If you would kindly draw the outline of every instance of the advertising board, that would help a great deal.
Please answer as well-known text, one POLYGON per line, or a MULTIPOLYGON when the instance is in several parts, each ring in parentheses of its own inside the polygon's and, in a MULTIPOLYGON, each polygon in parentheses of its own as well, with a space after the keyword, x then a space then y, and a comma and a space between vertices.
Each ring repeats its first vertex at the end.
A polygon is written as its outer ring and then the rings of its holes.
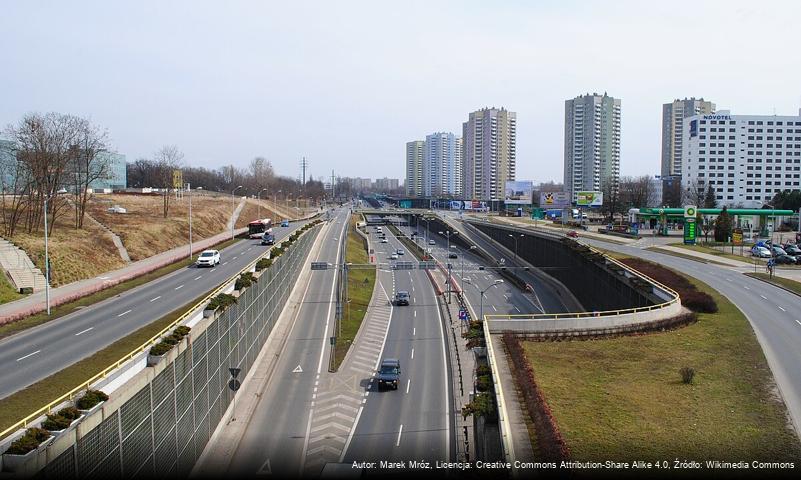
POLYGON ((507 181, 505 185, 505 204, 529 205, 532 203, 533 185, 533 181, 507 181))
POLYGON ((603 193, 595 191, 581 191, 577 193, 577 206, 581 206, 598 207, 602 206, 603 202, 603 193))
POLYGON ((571 202, 569 194, 566 192, 540 192, 540 207, 544 209, 565 208, 570 206, 571 202))

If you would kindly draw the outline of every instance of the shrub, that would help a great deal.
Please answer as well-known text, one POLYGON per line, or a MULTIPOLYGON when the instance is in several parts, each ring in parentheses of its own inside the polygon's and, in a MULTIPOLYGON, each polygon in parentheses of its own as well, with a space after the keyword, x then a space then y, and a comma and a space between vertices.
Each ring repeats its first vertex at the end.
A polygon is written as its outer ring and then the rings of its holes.
POLYGON ((718 310, 718 306, 712 297, 705 292, 699 291, 694 284, 692 284, 688 278, 669 269, 645 260, 633 258, 628 258, 621 261, 627 265, 663 284, 669 287, 678 293, 682 303, 686 307, 691 310, 700 313, 716 313, 718 310))
POLYGON ((155 356, 161 356, 165 354, 170 350, 171 350, 174 344, 168 343, 163 340, 151 348, 149 354, 155 356))
POLYGON ((187 326, 178 326, 174 331, 173 335, 178 335, 182 338, 187 335, 188 335, 191 330, 191 328, 187 326))
POLYGON ((679 371, 681 376, 683 384, 692 384, 694 378, 695 372, 693 368, 689 367, 682 367, 679 371))
POLYGON ((485 392, 491 390, 493 385, 492 378, 488 375, 482 375, 477 377, 476 382, 476 390, 480 392, 485 392))
POLYGON ((79 418, 81 414, 77 408, 71 406, 63 408, 57 412, 59 415, 71 421, 79 418))
POLYGON ((233 304, 237 303, 237 299, 233 295, 222 293, 220 293, 212 299, 206 308, 211 310, 215 310, 219 308, 224 309, 233 304))
POLYGON ((180 342, 180 337, 177 337, 173 335, 163 338, 161 342, 171 346, 173 346, 180 342))
POLYGON ((42 424, 43 428, 49 431, 56 431, 66 429, 71 424, 71 420, 57 414, 47 414, 47 419, 42 424))
POLYGON ((256 270, 259 271, 269 268, 272 264, 272 259, 268 258, 262 258, 257 262, 256 266, 256 270))
POLYGON ((81 398, 76 401, 76 407, 81 410, 88 410, 100 403, 104 401, 108 400, 108 395, 101 391, 95 390, 88 390, 81 398))
POLYGON ((17 455, 23 455, 35 449, 45 440, 51 436, 49 432, 41 428, 34 427, 32 428, 28 428, 23 436, 13 442, 5 453, 17 455))
POLYGON ((468 403, 463 406, 462 411, 463 419, 470 415, 481 416, 487 417, 489 419, 495 418, 497 414, 495 408, 494 396, 487 392, 481 392, 476 395, 471 402, 468 403))
POLYGON ((242 290, 251 286, 256 280, 253 276, 252 272, 246 272, 241 274, 239 278, 236 280, 235 287, 236 290, 242 290))
POLYGON ((712 297, 705 292, 694 290, 693 290, 680 293, 680 296, 682 304, 689 309, 695 312, 702 313, 716 313, 718 310, 718 306, 712 297))
POLYGON ((491 375, 491 367, 488 365, 482 365, 484 364, 477 366, 476 371, 476 375, 479 376, 487 375, 491 375))

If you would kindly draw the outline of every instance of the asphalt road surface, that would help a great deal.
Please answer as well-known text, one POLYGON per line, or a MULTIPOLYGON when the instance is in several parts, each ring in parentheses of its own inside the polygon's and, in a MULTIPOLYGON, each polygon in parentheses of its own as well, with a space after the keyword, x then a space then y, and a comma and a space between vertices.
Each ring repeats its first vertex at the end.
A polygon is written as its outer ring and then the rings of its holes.
MULTIPOLYGON (((241 270, 270 247, 261 245, 259 239, 248 239, 239 241, 221 251, 221 264, 212 268, 198 268, 193 265, 182 269, 76 312, 4 339, 0 341, 0 363, 6 367, 0 372, 0 398, 5 397, 63 369, 181 307, 212 290, 241 270)), ((278 241, 286 237, 306 222, 293 222, 288 228, 274 227, 274 233, 278 241)))

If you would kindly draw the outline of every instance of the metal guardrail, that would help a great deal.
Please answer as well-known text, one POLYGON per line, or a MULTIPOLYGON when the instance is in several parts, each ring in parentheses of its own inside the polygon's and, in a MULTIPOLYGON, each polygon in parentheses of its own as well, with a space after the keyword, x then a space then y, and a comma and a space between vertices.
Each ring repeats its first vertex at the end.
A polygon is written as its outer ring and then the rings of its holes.
POLYGON ((17 430, 28 427, 30 423, 45 414, 50 412, 61 403, 72 400, 80 392, 88 389, 94 383, 107 377, 112 372, 128 361, 143 353, 165 334, 185 321, 196 309, 210 301, 213 297, 222 292, 231 281, 235 281, 241 273, 250 269, 261 259, 271 252, 274 247, 271 248, 251 262, 239 272, 223 282, 220 286, 194 305, 169 325, 135 349, 76 387, 40 408, 4 430, 0 434, 0 440, 17 430))

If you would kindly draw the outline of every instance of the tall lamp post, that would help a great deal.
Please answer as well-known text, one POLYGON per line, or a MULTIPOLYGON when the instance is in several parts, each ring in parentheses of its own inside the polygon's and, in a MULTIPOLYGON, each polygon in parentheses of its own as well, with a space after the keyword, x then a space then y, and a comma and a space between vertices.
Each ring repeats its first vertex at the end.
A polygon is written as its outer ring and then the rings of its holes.
POLYGON ((193 251, 192 242, 192 210, 191 191, 191 187, 190 183, 186 183, 186 188, 188 193, 189 213, 189 259, 191 264, 192 255, 193 251))
POLYGON ((241 185, 239 186, 238 186, 232 190, 232 213, 231 220, 232 218, 231 227, 231 238, 233 241, 234 237, 234 230, 235 226, 234 213, 235 209, 234 202, 234 195, 236 191, 237 190, 244 187, 241 185))
POLYGON ((518 241, 519 239, 524 237, 524 234, 519 234, 519 236, 514 236, 516 235, 509 234, 508 236, 514 240, 515 244, 515 261, 517 260, 518 252, 518 241))
POLYGON ((45 287, 46 295, 46 309, 48 317, 51 314, 49 288, 50 288, 50 267, 48 245, 48 223, 47 219, 48 211, 48 201, 55 196, 61 193, 66 193, 66 190, 61 189, 54 193, 44 197, 44 231, 45 253, 45 273, 46 283, 45 287))
POLYGON ((437 232, 441 235, 445 235, 447 240, 447 251, 450 251, 450 237, 453 236, 458 235, 459 232, 453 231, 455 232, 452 232, 448 230, 444 231, 446 232, 439 231, 441 232, 437 232))
POLYGON ((480 293, 480 320, 483 321, 483 299, 486 291, 495 286, 505 282, 501 279, 497 279, 490 285, 483 290, 472 282, 470 278, 462 278, 463 282, 471 285, 475 287, 480 293))
POLYGON ((262 188, 257 194, 257 215, 259 218, 260 220, 260 194, 263 192, 267 191, 267 188, 262 188))

